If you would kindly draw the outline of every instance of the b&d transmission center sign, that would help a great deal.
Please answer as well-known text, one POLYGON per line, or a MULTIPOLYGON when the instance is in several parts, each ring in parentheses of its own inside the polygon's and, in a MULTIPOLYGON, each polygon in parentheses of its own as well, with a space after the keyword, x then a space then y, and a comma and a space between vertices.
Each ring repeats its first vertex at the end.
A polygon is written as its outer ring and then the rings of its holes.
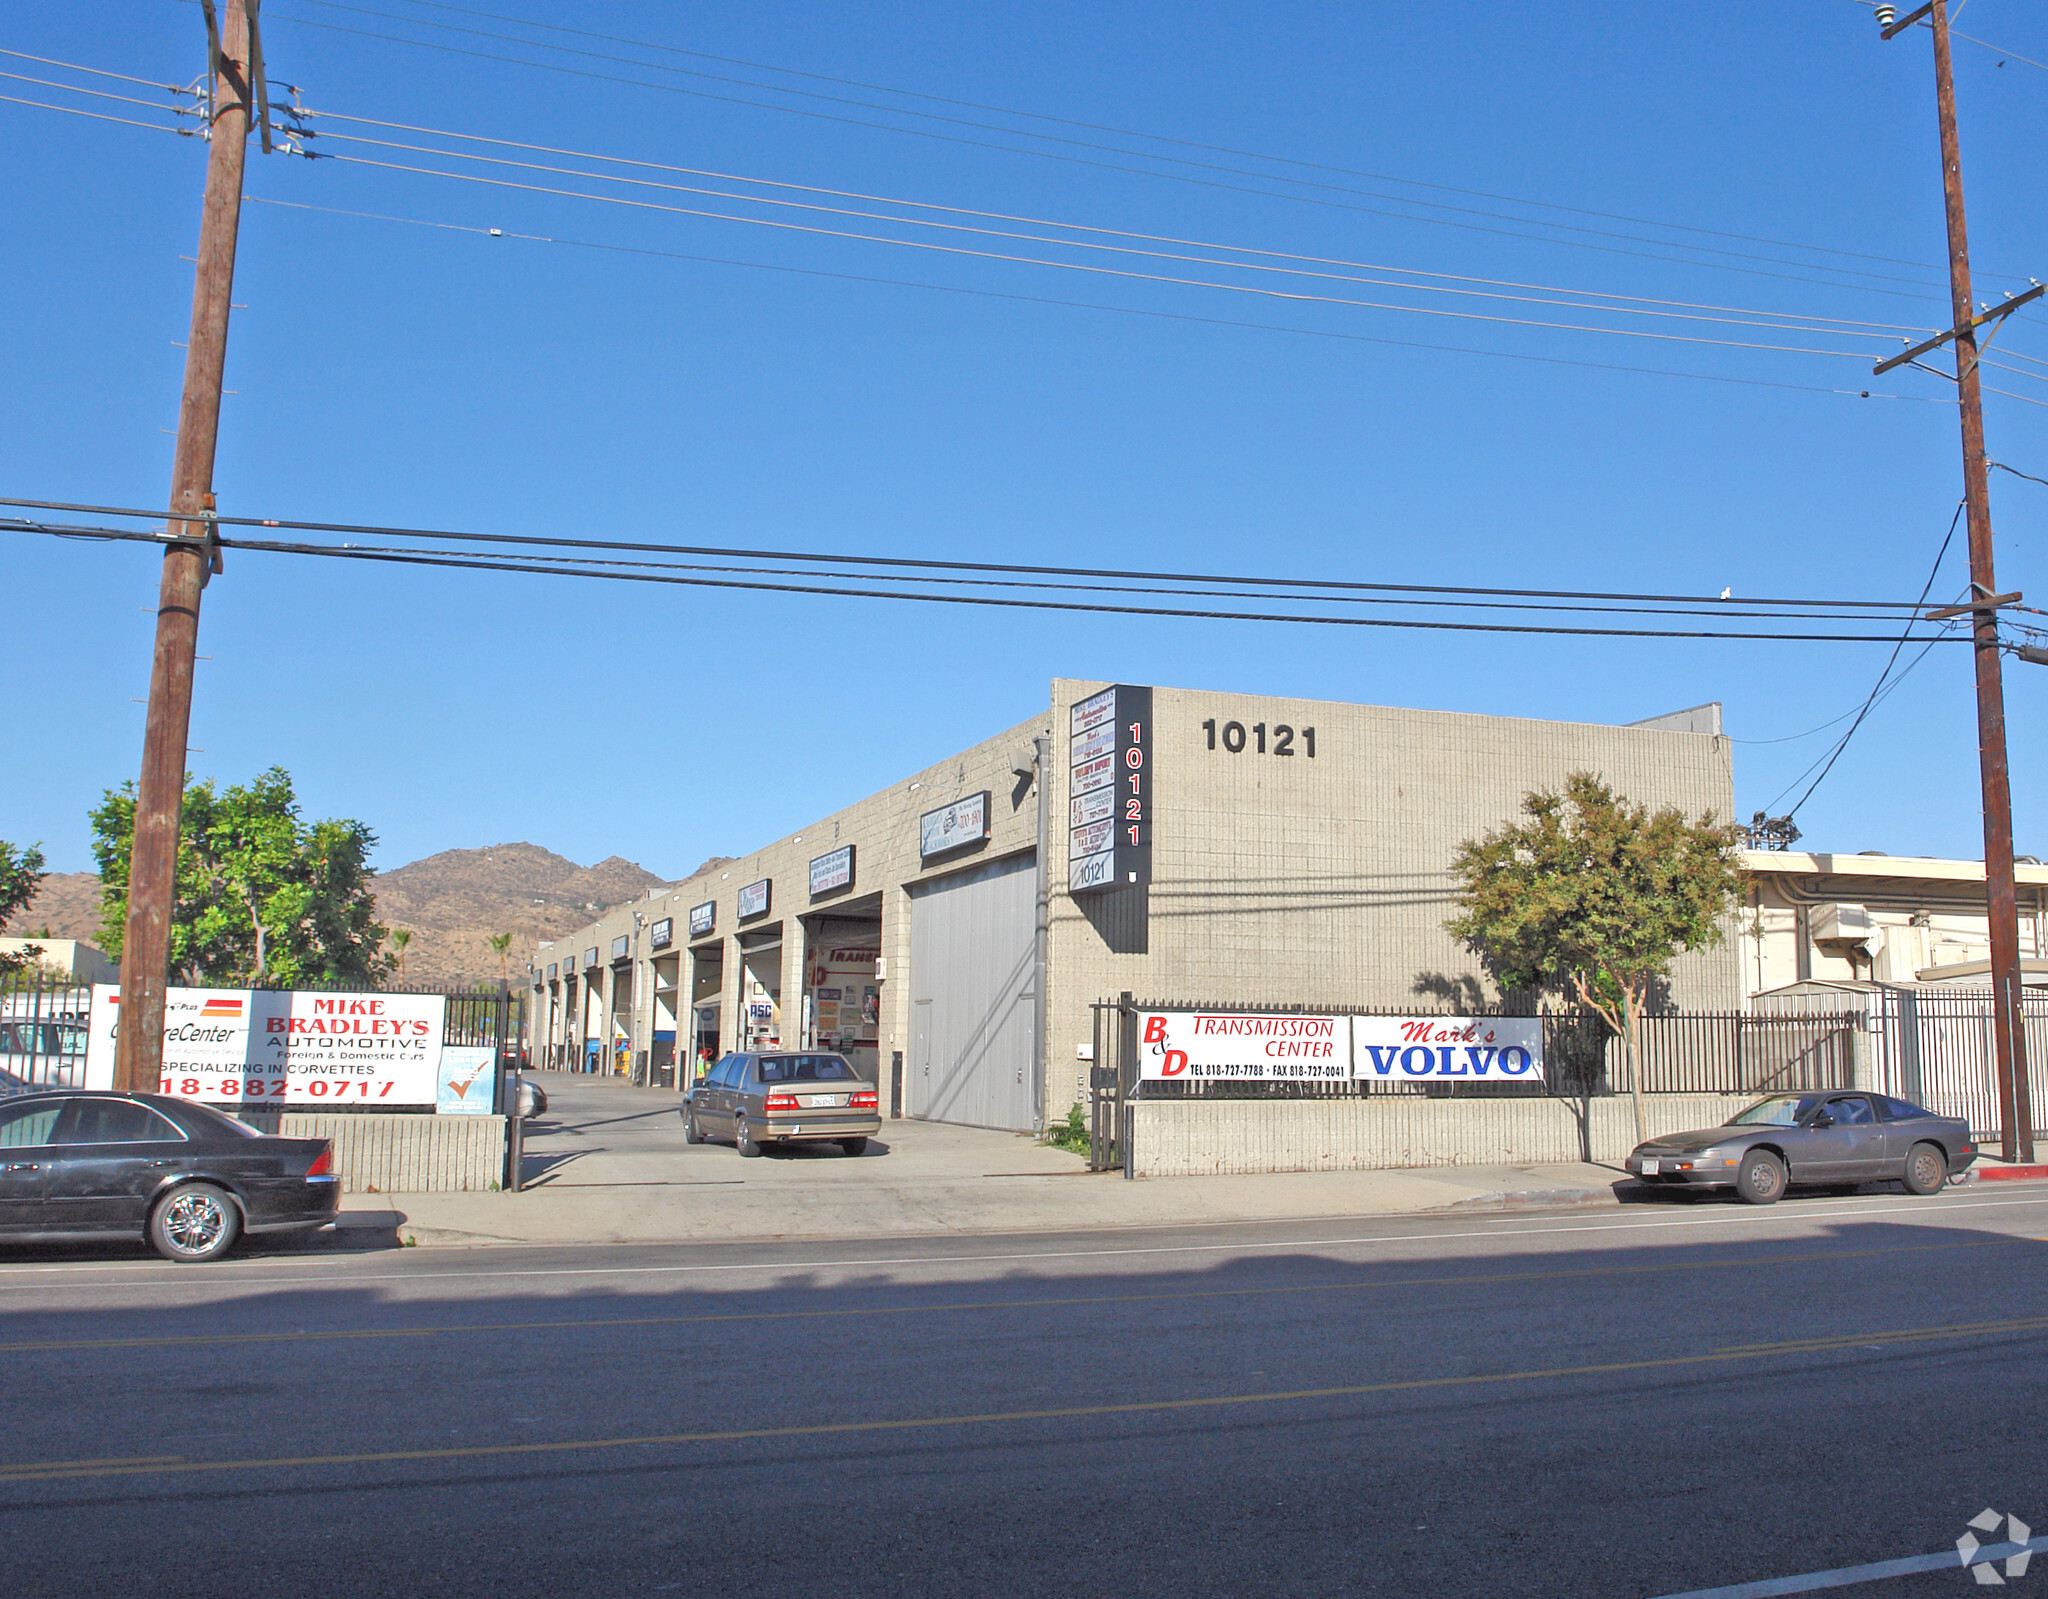
MULTIPOLYGON (((433 1108, 445 1095, 441 1084, 446 1000, 444 995, 262 991, 172 987, 167 991, 161 1093, 213 1103, 304 1107, 373 1105, 433 1108)), ((85 1086, 111 1088, 120 1005, 117 986, 94 985, 85 1086)))
POLYGON ((1449 1080, 1543 1082, 1542 1021, 1535 1017, 1396 1017, 1179 1011, 1140 1012, 1140 1078, 1155 1081, 1324 1081, 1440 1082, 1449 1080))

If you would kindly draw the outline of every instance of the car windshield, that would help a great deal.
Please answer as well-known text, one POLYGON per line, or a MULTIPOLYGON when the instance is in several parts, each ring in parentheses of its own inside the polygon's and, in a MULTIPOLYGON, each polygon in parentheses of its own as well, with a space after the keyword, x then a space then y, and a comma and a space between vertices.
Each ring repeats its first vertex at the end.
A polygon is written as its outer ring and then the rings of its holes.
POLYGON ((807 1054, 803 1055, 765 1057, 760 1061, 759 1080, 763 1083, 845 1081, 856 1080, 857 1075, 843 1058, 835 1054, 807 1054))
POLYGON ((1792 1095, 1773 1096, 1747 1108, 1732 1118, 1726 1126, 1792 1126, 1798 1124, 1823 1096, 1816 1094, 1792 1095))

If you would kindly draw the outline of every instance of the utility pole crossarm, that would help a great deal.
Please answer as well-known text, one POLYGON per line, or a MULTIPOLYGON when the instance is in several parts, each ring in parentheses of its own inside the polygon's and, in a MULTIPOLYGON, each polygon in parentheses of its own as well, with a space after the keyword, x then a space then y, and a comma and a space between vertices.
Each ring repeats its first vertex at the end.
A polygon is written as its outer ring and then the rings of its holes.
POLYGON ((1982 611, 1992 611, 2021 602, 2024 598, 2022 591, 2014 591, 1998 595, 1988 595, 1960 604, 1938 608, 1925 613, 1921 619, 1925 621, 1942 621, 1982 611))
POLYGON ((1957 327, 1936 335, 1882 362, 1873 368, 1873 375, 1882 375, 1898 366, 1916 361, 1918 357, 2003 318, 2024 305, 2048 292, 2048 286, 2037 282, 2032 288, 1977 316, 1957 327))
MULTIPOLYGON (((1928 0, 1928 3, 1922 5, 1905 17, 1894 22, 1887 22, 1884 26, 1881 35, 1882 39, 1888 41, 1900 33, 1928 17, 1934 9, 1933 0, 1928 0)), ((1890 11, 1891 7, 1880 7, 1880 21, 1884 21, 1882 13, 1890 11)))

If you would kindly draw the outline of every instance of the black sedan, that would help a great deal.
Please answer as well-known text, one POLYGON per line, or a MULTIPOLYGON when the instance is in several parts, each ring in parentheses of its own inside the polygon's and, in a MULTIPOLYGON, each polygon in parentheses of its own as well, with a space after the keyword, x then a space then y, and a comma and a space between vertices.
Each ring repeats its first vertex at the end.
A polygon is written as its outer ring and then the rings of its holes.
POLYGON ((1752 1205, 1774 1203, 1791 1183, 1848 1186, 1868 1181, 1900 1181, 1911 1194, 1932 1195, 1977 1157, 1968 1122, 1936 1114, 1904 1101, 1875 1093, 1822 1091, 1776 1094, 1747 1108, 1721 1127, 1666 1135, 1641 1143, 1628 1158, 1627 1169, 1647 1183, 1732 1188, 1752 1205))
POLYGON ((177 1262, 209 1261, 227 1253, 241 1234, 313 1228, 333 1222, 339 1206, 339 1184, 330 1140, 267 1136, 209 1107, 160 1095, 67 1091, 14 1095, 0 1101, 0 1243, 85 1238, 146 1238, 164 1257, 177 1262))

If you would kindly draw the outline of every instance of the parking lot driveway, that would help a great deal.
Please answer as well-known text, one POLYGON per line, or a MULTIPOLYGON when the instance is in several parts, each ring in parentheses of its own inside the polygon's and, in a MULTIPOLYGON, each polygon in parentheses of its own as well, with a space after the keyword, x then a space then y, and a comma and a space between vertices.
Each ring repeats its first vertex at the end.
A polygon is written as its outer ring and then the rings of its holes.
POLYGON ((983 1179, 994 1176, 1047 1177, 1083 1174, 1081 1158, 1042 1144, 1030 1135, 904 1119, 887 1120, 861 1157, 848 1156, 833 1143, 769 1147, 760 1159, 743 1159, 729 1144, 686 1145, 677 1092, 635 1088, 613 1079, 547 1073, 536 1076, 550 1097, 549 1113, 527 1127, 525 1185, 533 1191, 712 1184, 830 1193, 836 1189, 983 1179))

